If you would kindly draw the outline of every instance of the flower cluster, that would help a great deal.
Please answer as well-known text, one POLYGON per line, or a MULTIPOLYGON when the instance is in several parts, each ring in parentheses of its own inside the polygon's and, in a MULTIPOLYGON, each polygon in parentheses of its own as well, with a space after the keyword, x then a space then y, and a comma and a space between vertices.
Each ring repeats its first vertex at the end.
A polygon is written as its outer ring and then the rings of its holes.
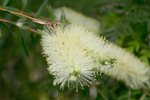
POLYGON ((66 86, 72 89, 72 88, 76 88, 77 91, 79 86, 84 89, 84 86, 88 86, 93 82, 95 81, 95 77, 100 73, 104 73, 104 74, 116 79, 116 80, 120 80, 124 82, 128 86, 134 89, 140 88, 149 87, 150 84, 149 79, 150 79, 149 75, 148 75, 150 71, 146 65, 144 64, 134 56, 117 46, 107 41, 104 37, 100 37, 96 36, 97 35, 92 32, 88 31, 85 27, 79 25, 73 24, 68 24, 70 25, 57 27, 55 30, 55 32, 43 31, 41 42, 43 49, 43 53, 46 57, 48 64, 49 65, 48 70, 54 77, 54 85, 58 84, 62 89, 66 86))
POLYGON ((79 85, 82 89, 86 84, 87 86, 90 84, 94 81, 95 81, 96 72, 101 72, 102 69, 109 67, 113 64, 109 63, 112 60, 105 54, 105 50, 103 48, 105 45, 105 40, 94 35, 83 27, 78 25, 69 25, 65 27, 60 26, 62 27, 57 28, 55 32, 51 33, 47 31, 43 31, 41 42, 43 48, 43 52, 47 59, 49 66, 48 71, 54 76, 55 80, 54 79, 54 84, 60 84, 60 87, 63 88, 66 86, 70 88, 76 88, 78 91, 78 87, 79 85), (99 45, 99 47, 96 46, 99 45))

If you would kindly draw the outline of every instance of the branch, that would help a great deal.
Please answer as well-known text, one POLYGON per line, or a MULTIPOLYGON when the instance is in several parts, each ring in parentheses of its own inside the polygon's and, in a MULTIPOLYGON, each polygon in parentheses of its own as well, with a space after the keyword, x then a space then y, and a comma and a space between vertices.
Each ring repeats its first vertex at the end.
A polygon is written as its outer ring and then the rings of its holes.
POLYGON ((0 18, 0 22, 5 22, 16 26, 22 29, 27 30, 28 30, 35 33, 40 34, 38 31, 30 27, 24 25, 20 26, 16 23, 13 22, 6 19, 4 19, 0 18))
MULTIPOLYGON (((57 21, 54 23, 53 23, 49 20, 39 19, 32 17, 20 11, 16 12, 17 11, 12 11, 2 7, 0 7, 0 11, 3 11, 8 12, 12 14, 21 17, 19 16, 30 19, 30 21, 31 19, 33 23, 34 22, 38 24, 45 25, 53 31, 55 31, 55 29, 56 27, 61 25, 62 24, 58 21, 57 21)), ((0 17, 0 21, 3 22, 5 22, 15 25, 19 27, 21 26, 18 25, 17 24, 5 19, 1 19, 0 17)), ((20 28, 31 30, 30 31, 40 34, 34 29, 26 26, 25 26, 23 27, 20 28)))
POLYGON ((0 7, 0 10, 3 11, 8 12, 14 15, 24 17, 29 19, 36 23, 43 25, 46 25, 47 22, 52 23, 50 21, 46 20, 39 19, 31 17, 32 16, 27 15, 24 13, 20 11, 18 12, 13 11, 0 7))

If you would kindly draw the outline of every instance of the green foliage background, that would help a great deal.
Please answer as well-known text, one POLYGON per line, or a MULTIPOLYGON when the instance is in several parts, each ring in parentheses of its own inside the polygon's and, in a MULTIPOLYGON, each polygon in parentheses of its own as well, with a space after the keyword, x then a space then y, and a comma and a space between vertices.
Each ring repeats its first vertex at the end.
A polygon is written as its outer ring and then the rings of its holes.
MULTIPOLYGON (((48 73, 47 69, 47 65, 45 60, 42 56, 41 51, 40 40, 40 36, 27 30, 22 29, 8 23, 0 22, 0 99, 3 100, 67 100, 129 100, 150 100, 150 95, 147 91, 143 90, 132 90, 127 87, 121 82, 112 79, 104 75, 98 78, 98 82, 94 84, 89 88, 88 87, 83 90, 81 90, 77 93, 73 90, 60 90, 58 86, 53 86, 53 80, 52 76, 48 73)), ((6 7, 11 10, 20 10, 28 13, 32 15, 37 18, 41 18, 43 16, 50 19, 52 18, 51 10, 47 8, 51 7, 54 8, 64 6, 69 7, 83 13, 84 14, 95 18, 100 21, 102 27, 100 35, 104 35, 111 41, 119 45, 129 51, 133 53, 143 61, 150 66, 150 0, 0 0, 0 6, 6 7)), ((28 26, 38 29, 43 27, 34 23, 27 19, 15 16, 9 13, 0 11, 0 18, 8 19, 16 23, 21 22, 28 26)))

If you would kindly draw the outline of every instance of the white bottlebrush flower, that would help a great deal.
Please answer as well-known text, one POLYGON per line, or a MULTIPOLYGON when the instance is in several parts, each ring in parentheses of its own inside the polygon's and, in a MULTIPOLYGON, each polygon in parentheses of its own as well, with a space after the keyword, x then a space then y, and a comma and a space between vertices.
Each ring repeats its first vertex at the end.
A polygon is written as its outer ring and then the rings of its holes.
POLYGON ((83 89, 83 86, 91 84, 95 79, 93 68, 93 66, 94 66, 92 61, 85 53, 80 47, 80 39, 74 34, 74 30, 73 32, 68 29, 67 27, 63 29, 62 26, 61 28, 57 28, 55 33, 50 34, 52 33, 44 32, 44 35, 43 33, 42 38, 41 43, 43 48, 44 54, 47 58, 47 61, 49 65, 49 67, 48 69, 51 74, 54 75, 55 81, 54 79, 54 84, 60 84, 60 88, 64 88, 64 86, 68 86, 70 88, 74 88, 78 89, 78 85, 82 87, 83 89))
MULTIPOLYGON (((104 39, 97 36, 94 33, 90 32, 85 32, 85 30, 80 26, 81 27, 76 26, 77 28, 75 32, 79 36, 81 41, 84 46, 88 51, 88 56, 92 58, 94 62, 95 66, 95 69, 118 80, 119 80, 123 81, 126 85, 134 89, 137 89, 147 87, 145 86, 150 87, 150 70, 148 66, 147 66, 136 57, 132 54, 119 47, 118 46, 107 41, 104 41, 104 39)), ((72 31, 75 29, 71 27, 75 27, 75 26, 71 26, 70 25, 70 30, 72 31)))
POLYGON ((116 62, 114 63, 114 67, 111 68, 107 70, 102 71, 105 73, 105 74, 110 76, 118 80, 120 80, 126 83, 126 85, 134 89, 136 89, 150 87, 150 70, 148 66, 147 66, 136 57, 132 54, 124 50, 116 45, 112 44, 110 44, 104 47, 108 50, 106 51, 109 56, 112 57, 116 58, 116 62))
POLYGON ((99 32, 100 28, 100 23, 96 20, 92 18, 86 16, 81 13, 78 12, 69 8, 65 7, 60 7, 62 8, 58 8, 54 10, 54 13, 57 19, 60 20, 62 14, 63 15, 64 14, 67 20, 72 23, 75 24, 80 24, 86 27, 91 31, 96 32, 96 33, 99 32))
POLYGON ((110 48, 104 48, 106 44, 106 46, 111 43, 106 42, 104 37, 100 37, 95 34, 94 33, 87 30, 86 27, 80 25, 76 25, 72 24, 72 25, 67 26, 69 32, 68 33, 72 32, 77 36, 79 37, 80 41, 80 43, 83 45, 79 48, 83 48, 83 50, 87 52, 87 54, 93 61, 95 66, 93 68, 97 70, 98 71, 103 72, 101 71, 107 69, 111 68, 113 63, 110 61, 113 61, 114 58, 110 57, 109 56, 106 51, 106 50, 110 48))
POLYGON ((63 88, 66 86, 70 88, 76 88, 78 91, 78 86, 82 86, 80 87, 83 88, 83 86, 91 84, 95 79, 95 73, 96 73, 95 69, 99 70, 100 71, 104 65, 99 63, 100 62, 104 62, 110 59, 102 53, 104 52, 103 47, 105 44, 104 40, 100 38, 98 41, 98 37, 94 35, 85 28, 81 26, 72 24, 67 26, 63 27, 56 28, 54 33, 51 33, 47 31, 43 31, 41 42, 43 48, 43 52, 47 59, 49 66, 48 70, 54 77, 54 84, 60 84, 60 87, 63 88), (96 49, 96 47, 98 43, 101 48, 97 49, 96 49), (93 52, 94 48, 96 50, 93 52), (97 52, 98 54, 100 56, 97 56, 97 52))
POLYGON ((81 86, 83 89, 83 86, 91 84, 95 79, 95 75, 97 72, 101 72, 114 78, 122 81, 132 88, 136 89, 137 88, 142 88, 146 86, 144 85, 150 85, 149 82, 149 78, 148 74, 149 70, 144 64, 131 54, 122 49, 117 46, 106 41, 105 40, 104 38, 96 36, 93 32, 89 32, 87 29, 82 26, 72 24, 64 27, 62 27, 56 28, 54 33, 46 32, 48 31, 43 31, 43 33, 41 43, 43 48, 44 54, 47 58, 47 61, 49 65, 48 71, 54 76, 54 84, 60 84, 60 87, 63 88, 66 86, 70 88, 76 88, 78 91, 78 86, 81 86))
POLYGON ((147 66, 136 57, 132 54, 119 47, 118 46, 107 41, 104 41, 104 39, 99 37, 94 34, 93 34, 90 32, 82 32, 85 31, 81 28, 83 27, 78 27, 82 29, 76 30, 76 35, 77 33, 79 37, 80 36, 82 42, 88 49, 89 50, 93 52, 89 54, 95 63, 95 66, 97 70, 118 80, 124 81, 126 85, 134 89, 143 88, 147 86, 150 87, 150 70, 148 66, 147 66), (103 59, 104 61, 103 63, 98 59, 103 59), (86 33, 87 34, 82 34, 82 33, 86 33), (79 31, 81 32, 78 32, 79 31))
MULTIPOLYGON (((120 80, 126 83, 126 85, 134 89, 142 88, 146 86, 150 87, 150 69, 142 62, 132 54, 129 53, 124 50, 116 45, 109 42, 104 41, 103 38, 96 37, 96 36, 92 34, 88 34, 86 35, 80 35, 81 39, 82 37, 82 42, 91 50, 95 53, 91 55, 96 57, 92 57, 94 60, 98 60, 98 57, 95 56, 101 56, 100 58, 104 57, 104 58, 108 59, 108 61, 108 62, 105 60, 103 67, 100 68, 99 70, 105 74, 110 76, 118 80, 120 80), (105 57, 109 57, 107 58, 105 57)), ((102 66, 102 64, 101 62, 96 61, 97 63, 96 62, 97 67, 102 66)), ((79 33, 78 31, 77 33, 79 33)))

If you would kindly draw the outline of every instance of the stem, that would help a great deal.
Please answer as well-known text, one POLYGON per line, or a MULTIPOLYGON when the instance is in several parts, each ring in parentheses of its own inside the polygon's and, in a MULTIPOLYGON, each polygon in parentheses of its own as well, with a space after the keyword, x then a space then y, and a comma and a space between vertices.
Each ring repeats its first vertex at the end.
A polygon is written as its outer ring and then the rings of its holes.
MULTIPOLYGON (((12 14, 20 17, 24 17, 29 19, 33 21, 31 22, 34 22, 41 25, 45 25, 53 31, 55 31, 55 28, 61 25, 62 24, 58 21, 57 21, 54 23, 50 22, 52 21, 47 20, 34 18, 28 15, 27 16, 27 12, 26 14, 20 11, 16 12, 17 11, 12 11, 2 7, 0 7, 0 11, 3 11, 8 12, 12 14)), ((27 26, 21 25, 23 26, 19 26, 15 23, 5 19, 0 18, 1 23, 2 22, 6 22, 14 25, 23 29, 26 29, 32 31, 32 32, 40 34, 39 32, 32 28, 27 26)))
POLYGON ((5 22, 16 26, 22 29, 27 30, 28 30, 35 33, 40 34, 39 32, 32 28, 24 25, 21 27, 19 26, 15 23, 6 19, 4 19, 0 18, 0 22, 5 22))
POLYGON ((17 12, 13 11, 0 7, 0 10, 3 11, 8 12, 14 15, 24 17, 29 19, 36 23, 43 25, 46 25, 47 22, 51 23, 51 22, 47 20, 43 20, 35 18, 32 17, 21 12, 17 12))

